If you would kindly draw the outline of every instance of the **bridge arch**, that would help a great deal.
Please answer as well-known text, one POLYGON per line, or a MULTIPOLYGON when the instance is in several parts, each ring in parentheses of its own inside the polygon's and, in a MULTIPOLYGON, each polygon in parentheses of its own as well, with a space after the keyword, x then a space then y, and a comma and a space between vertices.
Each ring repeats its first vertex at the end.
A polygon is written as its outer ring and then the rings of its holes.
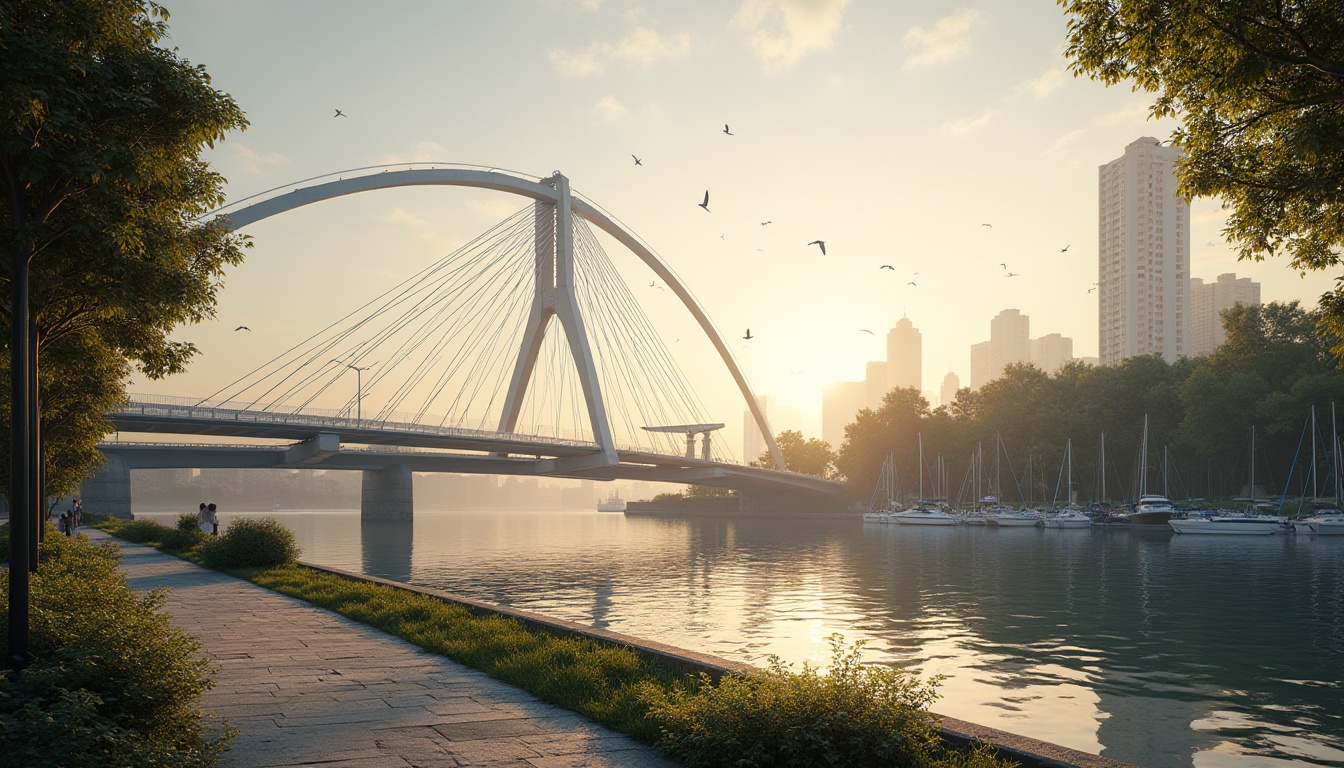
MULTIPOLYGON (((235 230, 286 211, 334 198, 371 191, 412 186, 456 186, 489 189, 529 198, 541 205, 555 205, 558 222, 567 226, 557 227, 557 264, 564 266, 567 256, 572 269, 572 228, 568 216, 576 214, 613 237, 646 264, 680 300, 709 339, 734 380, 766 442, 777 469, 787 468, 764 414, 726 344, 701 307, 674 272, 632 232, 592 204, 570 194, 568 180, 557 171, 552 177, 533 180, 491 168, 452 167, 432 168, 365 169, 368 173, 322 182, 236 207, 227 206, 216 212, 235 230)), ((550 314, 558 314, 570 340, 584 388, 594 435, 602 445, 610 463, 618 462, 587 340, 570 285, 560 284, 565 275, 553 275, 559 288, 568 289, 568 301, 555 308, 534 304, 533 319, 516 367, 500 428, 508 427, 509 412, 519 406, 541 341, 532 334, 539 320, 543 327, 550 314)))

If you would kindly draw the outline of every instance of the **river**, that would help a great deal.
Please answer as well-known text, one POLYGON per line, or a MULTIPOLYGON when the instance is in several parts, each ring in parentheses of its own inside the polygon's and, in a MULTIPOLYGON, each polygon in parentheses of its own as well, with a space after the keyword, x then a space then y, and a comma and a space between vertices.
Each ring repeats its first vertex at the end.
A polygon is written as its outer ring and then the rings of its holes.
POLYGON ((1145 766, 1231 767, 1344 764, 1344 537, 1272 536, 1176 536, 1163 531, 942 528, 866 524, 856 519, 671 519, 592 512, 417 512, 414 524, 363 523, 356 511, 271 513, 296 533, 305 560, 434 588, 760 665, 773 654, 792 664, 825 665, 831 633, 865 643, 864 658, 943 678, 936 712, 1145 766))

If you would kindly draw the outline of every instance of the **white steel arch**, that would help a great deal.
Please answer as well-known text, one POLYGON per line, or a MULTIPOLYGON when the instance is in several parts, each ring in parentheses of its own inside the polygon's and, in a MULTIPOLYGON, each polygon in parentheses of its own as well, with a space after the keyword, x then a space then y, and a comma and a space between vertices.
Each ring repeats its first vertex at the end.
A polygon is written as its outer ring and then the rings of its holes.
POLYGON ((265 218, 317 202, 361 192, 410 186, 458 186, 491 189, 537 200, 538 233, 548 228, 554 236, 537 242, 537 284, 532 307, 501 418, 500 431, 513 431, 550 316, 556 315, 566 333, 582 385, 594 435, 602 448, 607 464, 618 463, 591 350, 574 292, 572 214, 587 220, 628 248, 672 289, 709 338, 736 383, 765 440, 778 470, 787 468, 763 412, 737 364, 708 317, 673 271, 631 232, 589 203, 571 196, 567 179, 557 171, 552 177, 533 181, 497 171, 466 168, 393 169, 303 187, 221 214, 235 231, 265 218), (541 219, 553 216, 555 227, 543 228, 541 219))

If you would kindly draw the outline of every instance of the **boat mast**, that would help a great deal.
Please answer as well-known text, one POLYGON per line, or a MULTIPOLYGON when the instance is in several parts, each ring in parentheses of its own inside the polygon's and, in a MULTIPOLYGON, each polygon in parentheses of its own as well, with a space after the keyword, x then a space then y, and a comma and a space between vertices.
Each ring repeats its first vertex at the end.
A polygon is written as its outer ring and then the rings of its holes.
POLYGON ((1100 464, 1101 470, 1100 475, 1101 479, 1100 488, 1099 502, 1104 504, 1106 500, 1106 481, 1105 458, 1105 434, 1103 430, 1100 434, 1100 464))
POLYGON ((1255 466, 1255 428, 1253 424, 1251 426, 1251 444, 1250 467, 1250 486, 1248 495, 1253 504, 1255 500, 1255 476, 1254 472, 1255 466))
POLYGON ((1071 438, 1066 440, 1066 456, 1068 476, 1067 495, 1066 504, 1071 506, 1074 502, 1073 498, 1072 479, 1071 450, 1071 438))
POLYGON ((1168 446, 1164 444, 1163 453, 1163 485, 1164 491, 1163 496, 1170 500, 1168 466, 1168 446))
POLYGON ((1317 469, 1315 437, 1317 432, 1316 413, 1314 403, 1311 406, 1311 436, 1312 450, 1311 454, 1313 501, 1318 500, 1317 469))
POLYGON ((1335 502, 1337 507, 1344 503, 1341 492, 1341 474, 1340 476, 1341 465, 1339 453, 1339 439, 1337 433, 1335 406, 1334 400, 1332 402, 1332 465, 1334 470, 1335 484, 1335 502))
POLYGON ((924 498, 923 488, 924 486, 924 478, 922 458, 922 432, 917 432, 917 436, 919 469, 919 496, 918 501, 922 502, 924 498))
POLYGON ((1147 493, 1147 450, 1148 428, 1148 415, 1145 413, 1142 437, 1142 442, 1140 456, 1140 471, 1139 494, 1140 501, 1147 493))

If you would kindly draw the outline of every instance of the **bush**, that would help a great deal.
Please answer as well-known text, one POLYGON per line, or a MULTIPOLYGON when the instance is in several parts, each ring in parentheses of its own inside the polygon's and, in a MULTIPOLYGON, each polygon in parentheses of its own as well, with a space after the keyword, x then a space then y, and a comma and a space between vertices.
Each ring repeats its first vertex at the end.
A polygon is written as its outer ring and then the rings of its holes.
POLYGON ((176 529, 183 531, 201 531, 199 516, 195 513, 181 513, 176 520, 176 529))
MULTIPOLYGON (((203 735, 198 698, 211 684, 198 641, 171 625, 170 617, 161 611, 167 593, 160 590, 141 597, 128 588, 117 568, 121 555, 116 545, 93 546, 86 538, 54 535, 42 542, 40 567, 30 582, 30 665, 20 674, 0 671, 0 731, 3 735, 5 765, 97 768, 148 764, 176 768, 214 765, 232 732, 212 741, 203 735)), ((0 579, 0 597, 8 624, 8 579, 0 579)), ((0 651, 8 658, 7 631, 0 633, 0 651)))
POLYGON ((204 545, 201 554, 205 565, 212 568, 267 567, 286 565, 294 563, 300 553, 293 533, 273 518, 243 518, 234 520, 222 535, 213 538, 204 545))
POLYGON ((128 521, 118 521, 113 527, 112 533, 118 537, 134 543, 162 542, 165 534, 172 530, 151 519, 137 519, 128 521))
POLYGON ((689 766, 935 766, 939 765, 988 766, 999 764, 985 751, 953 752, 943 746, 938 730, 939 720, 927 708, 936 697, 936 678, 925 683, 898 669, 860 664, 861 642, 847 648, 839 635, 831 635, 832 663, 826 676, 806 664, 801 673, 794 673, 774 657, 768 669, 757 674, 724 676, 716 686, 705 676, 695 690, 647 688, 644 697, 663 732, 658 748, 689 766))
POLYGON ((165 550, 184 551, 192 549, 206 540, 209 536, 198 528, 188 529, 177 528, 171 529, 165 528, 159 542, 165 550))

